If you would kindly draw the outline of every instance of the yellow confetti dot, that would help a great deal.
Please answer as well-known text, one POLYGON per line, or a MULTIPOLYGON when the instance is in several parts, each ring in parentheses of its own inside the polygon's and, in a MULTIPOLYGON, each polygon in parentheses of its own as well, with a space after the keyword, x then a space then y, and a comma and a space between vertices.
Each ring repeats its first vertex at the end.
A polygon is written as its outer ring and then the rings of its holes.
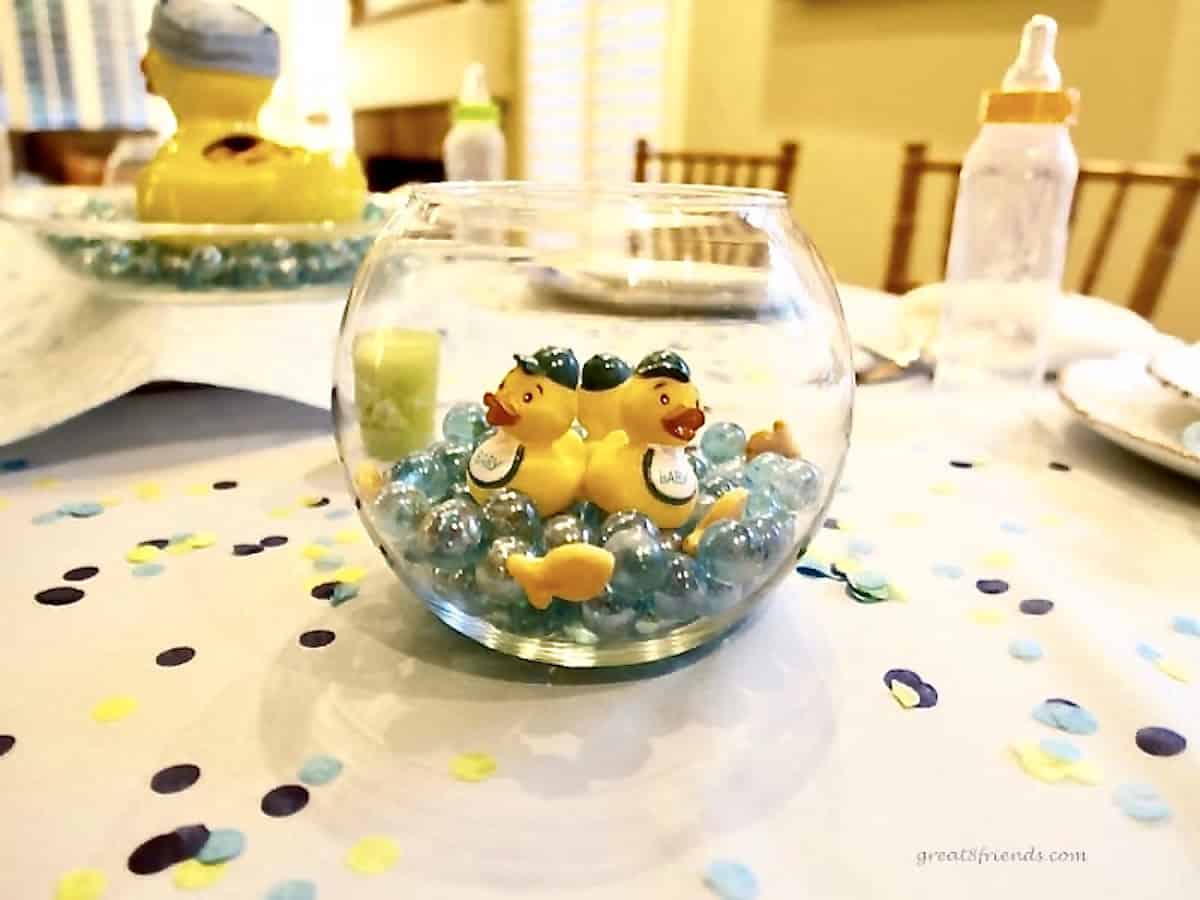
POLYGON ((457 779, 468 782, 478 782, 488 779, 495 773, 497 766, 495 759, 490 754, 475 752, 467 752, 459 755, 452 760, 450 766, 450 772, 457 779))
POLYGON ((1011 747, 1025 773, 1046 783, 1056 783, 1065 779, 1088 785, 1094 785, 1102 782, 1102 774, 1098 764, 1088 760, 1070 762, 1058 759, 1044 752, 1036 742, 1025 742, 1011 747))
POLYGON ((351 544, 362 540, 363 536, 363 532, 356 528, 348 528, 338 532, 334 536, 334 540, 339 544, 351 544))
POLYGON ((153 482, 143 482, 134 486, 133 491, 137 498, 144 501, 152 501, 160 498, 163 491, 160 484, 153 482))
POLYGON ((365 875, 383 874, 399 860, 400 849, 392 838, 385 836, 369 836, 361 839, 352 846, 346 855, 345 863, 352 871, 365 875))
POLYGON ((35 478, 32 482, 32 486, 37 489, 52 489, 58 487, 61 483, 59 479, 52 477, 35 478))
POLYGON ((177 556, 186 554, 192 551, 193 548, 189 546, 186 542, 181 542, 179 543, 171 544, 163 551, 168 554, 177 556))
POLYGON ((328 548, 322 545, 316 544, 311 544, 304 547, 301 552, 302 556, 313 561, 317 560, 325 556, 330 552, 328 548))
POLYGON ((196 859, 188 859, 174 866, 172 870, 172 878, 177 887, 188 890, 201 889, 213 885, 223 877, 226 867, 226 863, 205 864, 196 859))
POLYGON ((862 563, 858 560, 849 556, 836 559, 833 563, 839 570, 846 574, 853 574, 862 568, 862 563))
POLYGON ((1008 568, 1012 563, 1012 556, 1007 550, 996 550, 987 553, 982 556, 980 560, 981 565, 987 568, 1008 568))
POLYGON ((356 469, 354 475, 354 482, 356 490, 368 502, 373 501, 382 489, 384 482, 384 476, 374 464, 364 461, 356 469))
POLYGON ((8 500, 4 498, 0 498, 0 510, 7 508, 9 504, 8 500))
POLYGON ((888 595, 888 599, 893 602, 907 602, 909 598, 908 592, 893 584, 889 584, 887 588, 888 595))
POLYGON ((211 487, 207 484, 194 484, 187 487, 184 492, 186 495, 195 496, 205 495, 211 492, 211 487))
POLYGON ((103 894, 107 885, 107 880, 105 874, 95 869, 76 869, 64 874, 57 883, 55 894, 55 900, 98 900, 103 894))
POLYGON ((1038 521, 1042 525, 1048 527, 1057 527, 1063 523, 1063 517, 1054 513, 1047 513, 1040 517, 1038 521))
POLYGON ((900 705, 906 709, 916 707, 920 701, 920 697, 917 691, 898 680, 893 680, 890 689, 891 694, 900 705))
POLYGON ((939 482, 930 486, 930 491, 936 495, 949 496, 956 494, 958 489, 954 484, 947 482, 939 482))
POLYGON ((1181 682, 1187 683, 1191 681, 1191 674, 1185 667, 1174 661, 1164 657, 1157 660, 1155 665, 1163 672, 1169 676, 1181 682))
POLYGON ((318 506, 324 498, 319 495, 307 495, 299 499, 300 504, 305 507, 313 508, 318 506))
POLYGON ((105 699, 96 704, 91 711, 92 719, 100 723, 110 723, 120 721, 135 711, 138 705, 137 700, 133 697, 125 695, 117 695, 105 699))
POLYGON ((350 583, 357 583, 363 579, 367 574, 367 570, 361 566, 343 566, 333 572, 328 580, 350 583))
POLYGON ((292 515, 294 511, 292 507, 276 507, 269 511, 269 517, 279 519, 288 518, 292 515))
POLYGON ((156 559, 161 555, 162 551, 158 548, 152 545, 139 545, 129 550, 125 555, 125 559, 132 564, 138 564, 152 561, 156 559))
POLYGON ((914 512, 897 512, 892 517, 892 524, 896 527, 907 528, 920 526, 924 522, 924 518, 920 513, 914 512))
POLYGON ((983 607, 974 609, 969 613, 972 620, 980 624, 987 625, 993 625, 1002 623, 1005 619, 1005 615, 1004 611, 996 608, 983 607))
POLYGON ((190 535, 185 542, 190 549, 203 549, 212 546, 216 541, 216 536, 211 532, 201 532, 190 535))
POLYGON ((100 500, 101 505, 106 508, 110 508, 121 504, 122 500, 120 497, 114 496, 108 496, 100 500))

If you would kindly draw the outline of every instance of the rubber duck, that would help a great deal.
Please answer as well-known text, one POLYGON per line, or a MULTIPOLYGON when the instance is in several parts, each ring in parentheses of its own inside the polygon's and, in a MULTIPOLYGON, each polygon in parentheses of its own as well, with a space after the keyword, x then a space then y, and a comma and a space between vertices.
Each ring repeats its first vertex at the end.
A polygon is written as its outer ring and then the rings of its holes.
POLYGON ((606 435, 592 451, 584 481, 585 498, 606 510, 636 509, 646 514, 660 528, 677 528, 688 519, 695 504, 699 484, 684 449, 706 421, 687 363, 673 351, 657 351, 645 357, 619 389, 619 411, 622 428, 606 435))
POLYGON ((367 193, 362 167, 353 152, 318 153, 269 141, 259 132, 258 117, 280 72, 279 34, 259 18, 230 0, 160 0, 154 7, 148 39, 149 48, 141 63, 148 91, 163 96, 175 114, 177 129, 137 177, 137 215, 144 221, 227 224, 350 221, 360 218, 367 193))
POLYGON ((621 428, 620 389, 631 377, 632 371, 628 364, 614 355, 602 352, 591 357, 583 366, 578 399, 578 414, 580 423, 586 431, 586 440, 591 443, 601 440, 611 433, 621 428))
POLYGON ((586 467, 586 452, 581 437, 571 429, 577 410, 578 363, 571 349, 547 347, 530 356, 514 355, 516 365, 506 374, 495 391, 483 394, 487 422, 499 430, 478 446, 470 458, 467 469, 469 491, 480 504, 497 491, 508 486, 529 496, 543 519, 562 511, 577 499, 586 467))
POLYGON ((590 544, 577 543, 558 546, 540 558, 522 554, 510 556, 506 562, 507 571, 524 590, 530 604, 538 609, 546 609, 555 597, 574 602, 583 602, 599 596, 611 580, 615 564, 615 557, 608 551, 590 544))

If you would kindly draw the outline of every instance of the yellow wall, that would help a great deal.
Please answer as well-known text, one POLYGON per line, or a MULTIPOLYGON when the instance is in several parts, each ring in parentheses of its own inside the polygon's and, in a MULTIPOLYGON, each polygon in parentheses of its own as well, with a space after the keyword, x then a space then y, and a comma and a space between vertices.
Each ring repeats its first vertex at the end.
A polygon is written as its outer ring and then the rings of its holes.
MULTIPOLYGON (((1082 91, 1081 120, 1074 137, 1081 157, 1178 162, 1189 149, 1200 149, 1200 109, 1193 92, 1200 79, 1200 2, 1190 0, 919 0, 691 0, 686 25, 691 35, 682 143, 692 149, 770 149, 785 137, 802 141, 802 161, 794 188, 796 213, 841 279, 862 284, 881 285, 898 182, 901 143, 927 139, 938 153, 960 155, 974 136, 979 90, 996 85, 1014 54, 1022 22, 1035 11, 1052 15, 1060 22, 1059 59, 1066 81, 1082 91)), ((1200 281, 1200 215, 1198 211, 1155 320, 1164 329, 1200 340, 1200 303, 1189 290, 1200 281)), ((1155 197, 1130 203, 1128 234, 1123 233, 1096 292, 1123 303, 1142 243, 1162 206, 1155 197)), ((917 277, 932 278, 944 194, 939 184, 928 199, 917 277)), ((1076 238, 1087 238, 1104 198, 1096 193, 1082 207, 1076 238)), ((1070 272, 1080 266, 1075 253, 1070 272)))

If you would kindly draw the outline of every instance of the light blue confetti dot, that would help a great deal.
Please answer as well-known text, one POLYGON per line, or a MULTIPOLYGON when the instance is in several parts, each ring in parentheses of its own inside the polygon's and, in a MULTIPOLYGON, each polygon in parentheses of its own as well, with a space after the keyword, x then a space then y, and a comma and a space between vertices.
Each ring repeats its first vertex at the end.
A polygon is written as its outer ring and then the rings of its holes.
POLYGON ((888 586, 889 581, 886 575, 876 570, 865 569, 849 575, 850 582, 857 590, 871 592, 881 591, 888 586))
POLYGON ((315 786, 325 785, 334 780, 341 772, 344 764, 339 760, 331 756, 321 754, 309 758, 302 766, 298 774, 299 780, 305 784, 315 786))
POLYGON ((1027 527, 1020 523, 1011 521, 1003 521, 1000 526, 1002 530, 1012 534, 1019 535, 1027 533, 1027 527))
POLYGON ((131 572, 134 576, 143 577, 155 576, 160 574, 166 569, 162 563, 150 562, 137 565, 132 568, 131 572))
POLYGON ((62 504, 58 509, 58 513, 77 518, 89 518, 98 515, 104 511, 103 505, 99 503, 91 501, 82 501, 62 504))
POLYGON ((1165 820, 1171 816, 1171 808, 1154 787, 1146 784, 1123 784, 1114 791, 1114 799, 1124 813, 1137 821, 1152 822, 1165 820))
POLYGON ((1032 710, 1034 718, 1046 725, 1072 734, 1087 735, 1095 733, 1098 729, 1098 723, 1095 717, 1085 709, 1065 703, 1048 701, 1040 704, 1032 710))
POLYGON ((322 571, 329 571, 337 569, 344 565, 344 558, 336 554, 328 554, 317 559, 314 563, 315 568, 322 571))
POLYGON ((180 532, 172 535, 169 539, 170 543, 175 544, 183 542, 192 537, 193 533, 191 532, 180 532))
POLYGON ((746 865, 736 862, 719 860, 711 863, 706 870, 704 880, 709 889, 723 900, 753 900, 758 896, 759 890, 757 880, 752 871, 746 865))
POLYGON ((43 525, 55 522, 64 515, 57 510, 53 510, 36 515, 31 520, 33 525, 43 525))
POLYGON ((331 606, 338 606, 347 601, 357 596, 359 592, 358 586, 354 584, 346 582, 340 582, 335 586, 331 599, 331 606))
POLYGON ((1200 421, 1197 421, 1184 428, 1182 435, 1182 442, 1187 449, 1193 453, 1200 454, 1200 421))
POLYGON ((1063 739, 1053 738, 1043 738, 1039 743, 1039 749, 1045 754, 1056 761, 1069 764, 1079 762, 1082 758, 1082 752, 1072 743, 1063 739))
POLYGON ((1200 619, 1183 615, 1179 615, 1172 618, 1172 629, 1178 633, 1193 636, 1200 637, 1200 619))
POLYGON ((964 575, 964 571, 962 567, 954 564, 946 563, 937 563, 932 566, 931 571, 936 576, 953 580, 960 578, 964 575))
POLYGON ((864 539, 855 537, 849 540, 847 546, 848 552, 853 556, 863 556, 868 555, 874 552, 875 546, 870 542, 864 539))
POLYGON ((245 846, 245 836, 240 830, 228 828, 211 830, 207 840, 197 855, 197 859, 202 863, 211 864, 219 863, 234 859, 242 853, 245 846))
POLYGON ((1144 659, 1150 662, 1154 662, 1160 659, 1163 655, 1157 649, 1145 643, 1139 643, 1136 648, 1136 652, 1144 659))
POLYGON ((334 509, 327 512, 325 516, 326 520, 339 520, 351 516, 354 512, 349 509, 334 509))
POLYGON ((274 885, 265 896, 265 900, 315 900, 317 894, 315 885, 311 881, 303 880, 288 880, 274 885))
POLYGON ((1017 659, 1025 661, 1035 661, 1041 659, 1043 655, 1043 650, 1040 644, 1036 640, 1024 638, 1020 638, 1011 640, 1008 647, 1010 655, 1017 659))
POLYGON ((314 539, 312 543, 322 546, 330 547, 335 545, 335 540, 331 537, 325 536, 321 536, 314 539))
POLYGON ((837 493, 849 493, 852 489, 850 484, 844 482, 839 485, 837 489, 837 493))

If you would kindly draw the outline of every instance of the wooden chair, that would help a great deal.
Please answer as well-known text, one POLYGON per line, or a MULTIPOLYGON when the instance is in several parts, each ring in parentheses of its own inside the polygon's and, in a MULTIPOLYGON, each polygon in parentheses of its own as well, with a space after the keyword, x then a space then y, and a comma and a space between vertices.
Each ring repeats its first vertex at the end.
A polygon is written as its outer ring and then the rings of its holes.
POLYGON ((781 143, 779 155, 750 155, 689 151, 672 151, 652 150, 647 140, 643 138, 636 142, 634 180, 638 182, 649 182, 650 163, 657 162, 657 182, 674 181, 706 185, 760 187, 760 173, 775 174, 769 187, 788 194, 798 157, 798 144, 790 141, 781 143), (672 176, 673 164, 681 174, 677 179, 672 176), (744 168, 745 178, 740 177, 744 168))
MULTIPOLYGON (((1158 186, 1170 189, 1166 206, 1143 257, 1133 286, 1129 307, 1146 318, 1152 315, 1168 276, 1200 189, 1200 158, 1199 154, 1188 154, 1184 166, 1172 166, 1089 161, 1081 162, 1078 183, 1070 216, 1073 225, 1085 185, 1111 183, 1113 188, 1088 253, 1077 290, 1085 295, 1093 290, 1116 231, 1130 187, 1136 185, 1158 186)), ((884 286, 891 293, 904 293, 917 285, 910 275, 909 269, 922 175, 939 173, 950 176, 947 190, 942 259, 943 271, 949 249, 953 215, 962 161, 931 158, 925 143, 908 143, 905 148, 900 187, 884 286)))

